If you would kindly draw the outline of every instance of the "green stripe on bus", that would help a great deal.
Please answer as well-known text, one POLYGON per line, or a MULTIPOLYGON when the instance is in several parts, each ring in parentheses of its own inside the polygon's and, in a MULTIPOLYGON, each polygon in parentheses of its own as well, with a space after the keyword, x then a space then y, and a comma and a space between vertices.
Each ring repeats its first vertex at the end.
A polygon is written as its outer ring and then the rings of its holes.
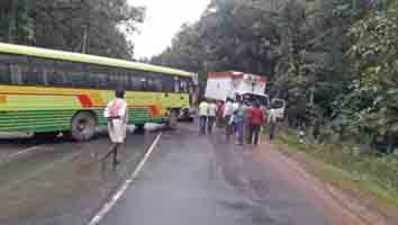
MULTIPOLYGON (((29 110, 27 111, 21 111, 11 112, 9 111, 0 113, 0 132, 15 132, 19 131, 26 132, 46 132, 69 131, 72 118, 79 110, 29 110)), ((129 124, 142 124, 146 122, 153 122, 158 123, 164 121, 166 118, 160 117, 152 118, 149 113, 149 109, 138 108, 140 109, 129 109, 129 124)), ((96 116, 97 121, 99 126, 104 126, 107 124, 107 120, 103 116, 103 110, 98 109, 92 110, 96 116)))

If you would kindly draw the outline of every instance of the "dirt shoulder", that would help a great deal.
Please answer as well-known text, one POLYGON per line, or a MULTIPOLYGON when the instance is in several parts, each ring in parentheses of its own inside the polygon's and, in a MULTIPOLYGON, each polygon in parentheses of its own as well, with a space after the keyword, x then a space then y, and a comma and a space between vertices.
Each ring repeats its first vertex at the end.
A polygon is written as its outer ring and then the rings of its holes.
POLYGON ((292 150, 289 146, 282 144, 274 144, 264 143, 256 151, 254 155, 255 159, 269 163, 272 161, 276 161, 275 163, 280 165, 280 169, 284 170, 288 173, 290 177, 294 177, 297 186, 311 191, 307 195, 319 203, 328 213, 333 219, 336 224, 366 224, 373 225, 398 224, 398 210, 394 205, 382 200, 371 193, 363 190, 357 182, 344 171, 320 161, 302 152, 292 150))

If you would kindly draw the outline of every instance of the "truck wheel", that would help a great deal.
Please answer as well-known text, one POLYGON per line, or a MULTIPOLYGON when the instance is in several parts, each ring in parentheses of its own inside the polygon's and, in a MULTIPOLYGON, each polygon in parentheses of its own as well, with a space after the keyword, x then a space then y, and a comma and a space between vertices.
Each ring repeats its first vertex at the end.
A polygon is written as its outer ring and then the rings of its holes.
POLYGON ((95 115, 93 113, 87 112, 79 112, 72 118, 71 127, 71 134, 73 139, 80 142, 89 140, 93 137, 95 133, 96 123, 95 115))

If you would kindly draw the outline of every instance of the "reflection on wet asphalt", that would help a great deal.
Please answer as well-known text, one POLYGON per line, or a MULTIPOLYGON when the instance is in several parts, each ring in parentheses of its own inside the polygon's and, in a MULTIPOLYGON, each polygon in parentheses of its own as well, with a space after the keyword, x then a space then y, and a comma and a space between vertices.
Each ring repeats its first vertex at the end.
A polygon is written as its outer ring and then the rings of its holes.
POLYGON ((23 147, 28 147, 39 144, 38 149, 31 153, 20 157, 15 160, 0 163, 0 224, 14 225, 54 225, 85 225, 90 216, 95 212, 119 183, 125 179, 145 153, 145 149, 154 139, 156 133, 129 135, 128 141, 122 148, 120 152, 121 165, 114 171, 110 159, 103 162, 99 160, 108 152, 109 142, 105 135, 92 141, 84 143, 76 143, 65 140, 29 140, 16 143, 4 141, 0 143, 0 152, 9 154, 12 150, 17 151, 23 147))
POLYGON ((161 224, 166 225, 197 225, 209 224, 220 225, 252 225, 262 224, 271 225, 324 225, 329 224, 324 214, 313 202, 308 200, 303 193, 290 186, 288 180, 270 168, 265 167, 249 159, 247 149, 226 143, 221 137, 206 137, 200 136, 191 128, 185 128, 175 132, 164 134, 159 142, 159 146, 145 166, 139 177, 126 192, 122 198, 104 219, 100 225, 128 225, 132 224, 149 225, 161 224))

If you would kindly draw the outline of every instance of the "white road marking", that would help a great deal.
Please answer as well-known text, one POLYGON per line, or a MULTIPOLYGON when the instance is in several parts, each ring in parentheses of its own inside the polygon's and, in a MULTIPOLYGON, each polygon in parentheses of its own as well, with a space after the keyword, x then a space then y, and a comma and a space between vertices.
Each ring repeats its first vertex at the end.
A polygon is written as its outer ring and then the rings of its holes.
POLYGON ((157 145, 159 141, 162 134, 163 133, 159 133, 154 141, 149 148, 147 152, 136 168, 131 175, 123 184, 119 189, 112 197, 99 211, 90 221, 87 225, 98 225, 105 216, 115 205, 117 202, 126 191, 133 181, 135 180, 147 161, 157 145))
POLYGON ((7 161, 17 158, 19 156, 29 153, 33 151, 39 150, 41 146, 33 146, 17 152, 9 155, 10 156, 4 157, 6 158, 1 161, 7 161))

